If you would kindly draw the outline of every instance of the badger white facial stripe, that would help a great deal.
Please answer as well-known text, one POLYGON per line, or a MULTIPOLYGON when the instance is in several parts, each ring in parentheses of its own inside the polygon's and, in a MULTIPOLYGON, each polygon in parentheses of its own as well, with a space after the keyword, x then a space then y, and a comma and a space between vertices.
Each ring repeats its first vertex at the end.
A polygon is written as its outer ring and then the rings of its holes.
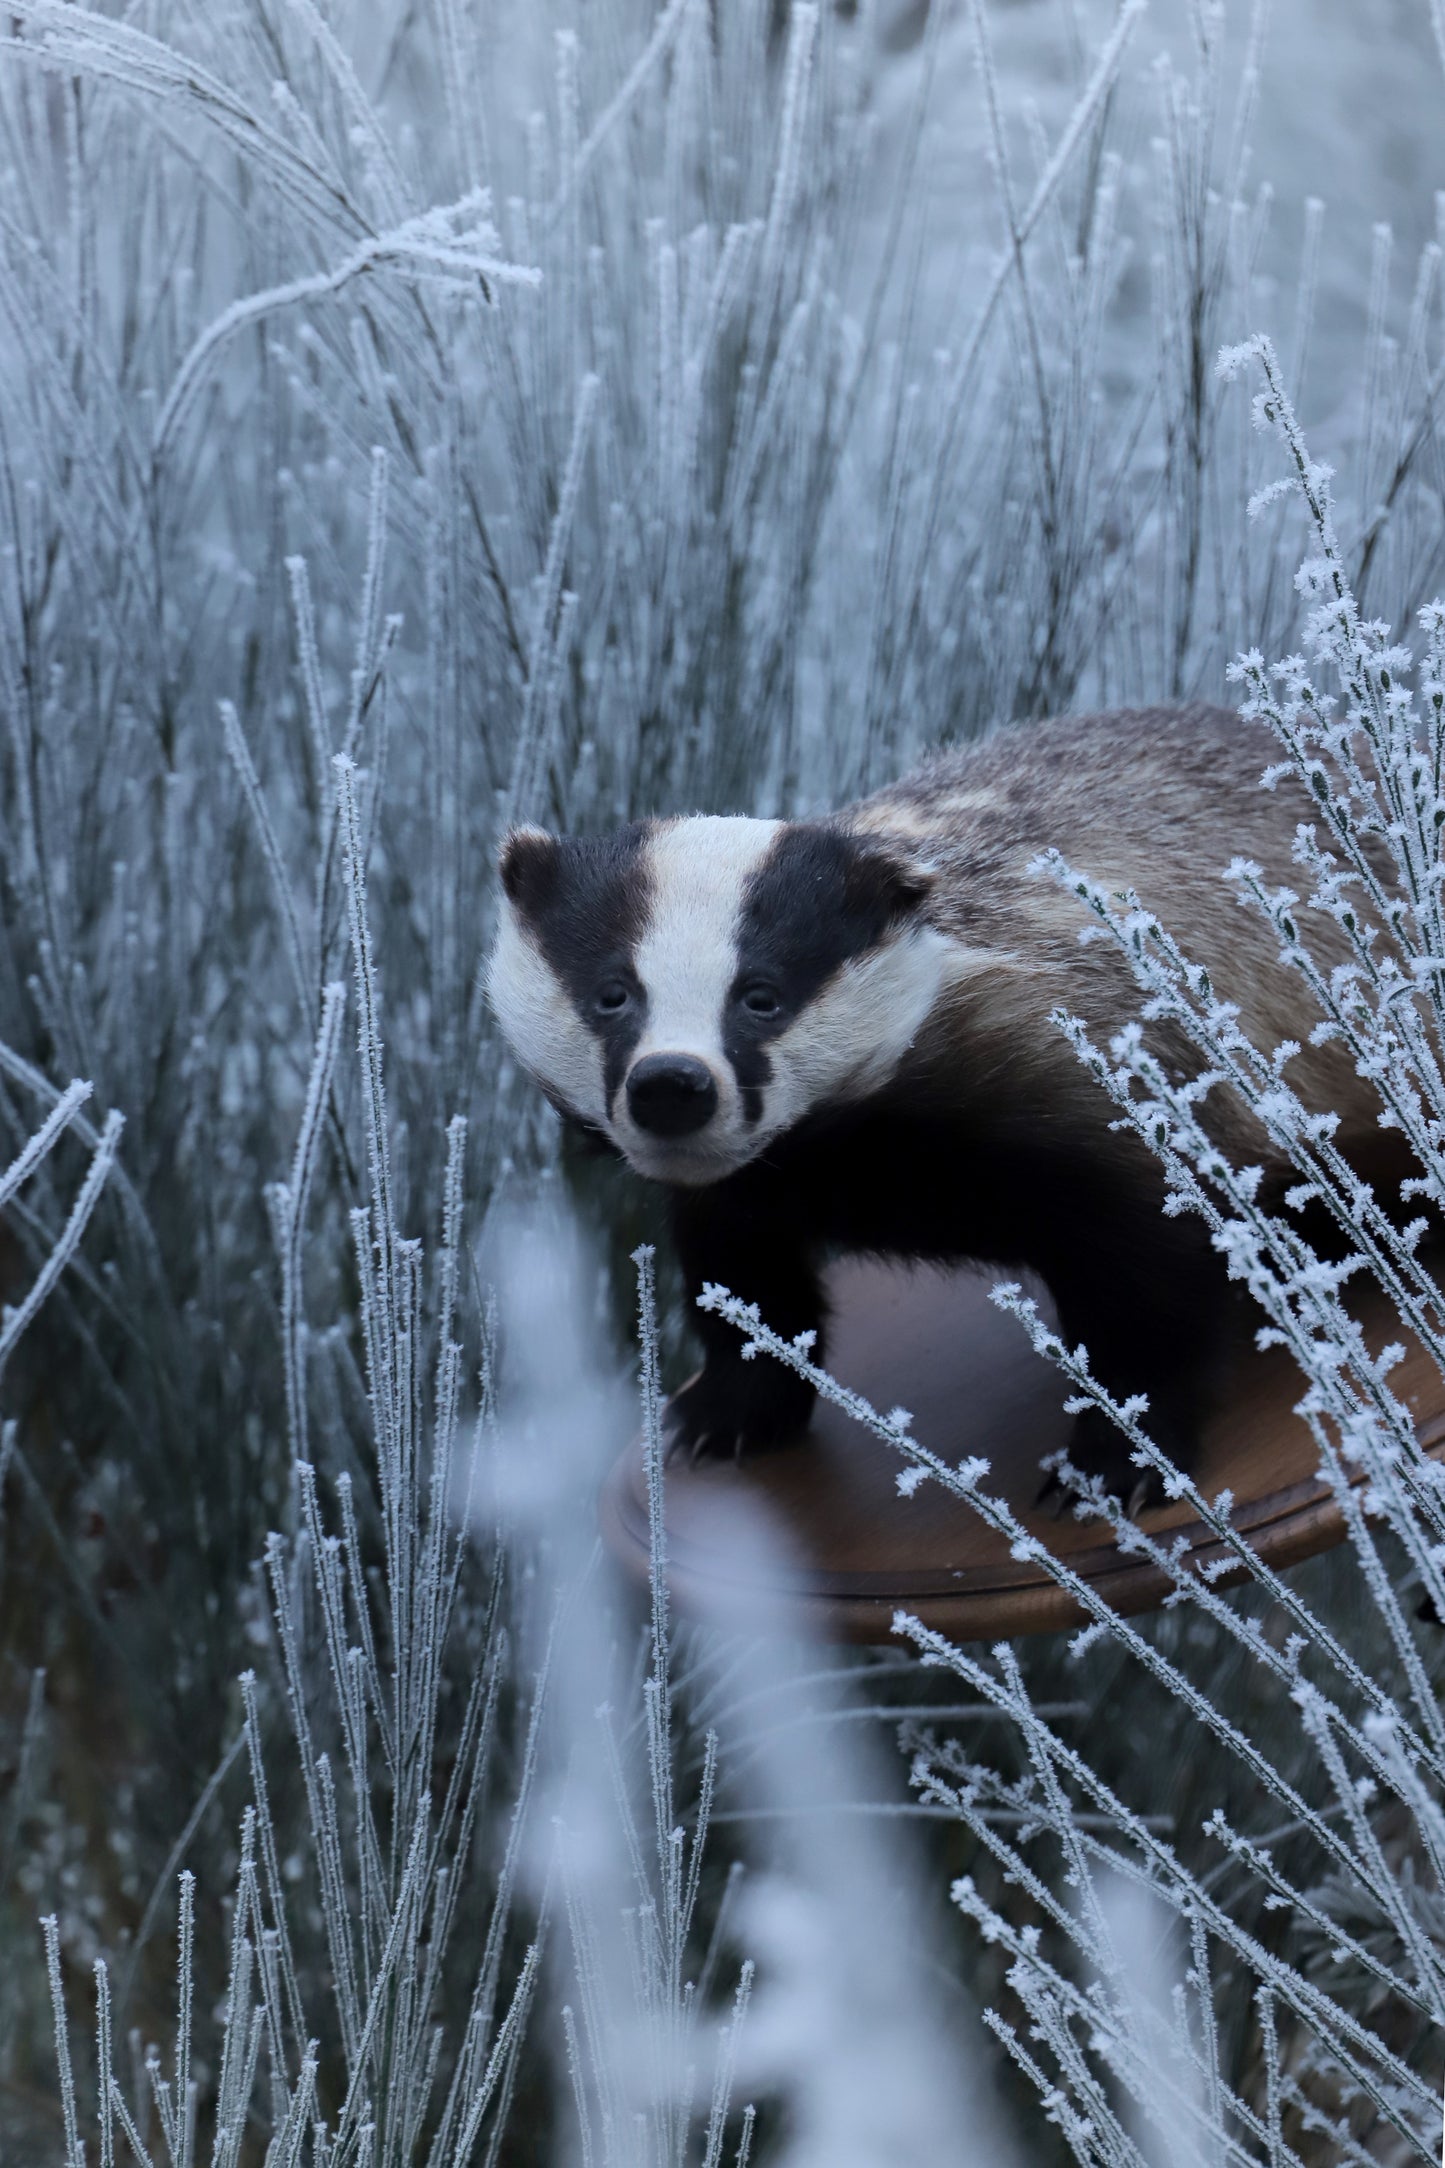
POLYGON ((635 951, 635 967, 647 1000, 647 1021, 639 1051, 694 1054, 719 1073, 726 1066, 722 1037, 724 1006, 738 970, 737 928, 746 879, 765 858, 780 823, 738 818, 696 818, 659 825, 647 847, 651 905, 645 932, 635 951))

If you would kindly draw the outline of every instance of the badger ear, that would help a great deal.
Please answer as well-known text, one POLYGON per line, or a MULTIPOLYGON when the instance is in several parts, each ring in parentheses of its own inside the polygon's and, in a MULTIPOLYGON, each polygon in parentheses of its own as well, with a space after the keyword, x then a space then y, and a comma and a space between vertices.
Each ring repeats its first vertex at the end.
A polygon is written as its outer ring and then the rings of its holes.
POLYGON ((845 890, 850 907, 870 916, 878 915, 886 922, 900 922, 912 916, 924 903, 935 885, 936 874, 926 865, 869 842, 857 842, 849 853, 845 890))
POLYGON ((498 855, 498 869, 504 893, 515 908, 525 916, 534 917, 544 909, 554 889, 560 860, 560 844, 558 838, 537 827, 528 825, 510 830, 503 839, 498 855))

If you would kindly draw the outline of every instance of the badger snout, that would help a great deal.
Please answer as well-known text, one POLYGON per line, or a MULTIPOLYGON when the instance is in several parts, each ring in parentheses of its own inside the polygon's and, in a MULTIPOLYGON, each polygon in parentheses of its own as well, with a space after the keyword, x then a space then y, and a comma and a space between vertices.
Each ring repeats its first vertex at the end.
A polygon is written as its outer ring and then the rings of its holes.
POLYGON ((695 1134, 710 1122, 718 1109, 719 1093, 715 1076, 702 1060, 686 1054, 657 1053, 638 1060, 626 1079, 627 1112, 638 1129, 659 1138, 676 1138, 695 1134))

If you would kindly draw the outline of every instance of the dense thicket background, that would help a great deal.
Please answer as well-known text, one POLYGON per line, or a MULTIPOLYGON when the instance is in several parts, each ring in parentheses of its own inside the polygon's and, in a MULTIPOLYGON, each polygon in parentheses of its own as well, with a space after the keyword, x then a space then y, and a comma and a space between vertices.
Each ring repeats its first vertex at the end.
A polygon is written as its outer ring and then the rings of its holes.
MULTIPOLYGON (((1424 0, 1134 10, 1069 0, 922 6, 404 0, 11 0, 0 39, 0 1160, 18 1152, 72 1077, 94 1096, 0 1220, 0 1296, 17 1303, 61 1233, 106 1117, 124 1115, 117 1165, 65 1275, 1 1372, 0 2147, 16 2161, 67 2157, 38 1915, 53 1914, 77 2025, 91 2025, 93 1960, 108 1961, 118 2066, 143 2098, 145 2045, 174 2028, 176 1874, 198 1875, 196 2087, 203 2146, 240 2083, 213 2023, 247 1871, 240 1817, 267 1756, 277 1853, 248 1929, 296 2036, 273 2052, 233 2157, 262 2159, 314 2031, 324 2113, 342 2117, 357 2021, 335 2002, 337 1892, 354 1888, 358 1974, 373 1978, 411 1874, 412 1817, 433 1799, 448 1905, 402 1923, 434 1968, 388 2008, 370 2071, 384 2161, 425 2159, 450 2085, 463 2123, 519 1977, 535 2022, 508 2037, 474 2157, 549 2158, 575 2145, 558 2008, 587 1937, 516 1831, 550 1826, 527 1736, 561 1634, 551 1592, 589 1511, 575 1462, 553 1519, 526 1497, 452 1565, 446 1497, 427 1485, 480 1406, 489 1296, 564 1192, 593 1232, 572 1348, 601 1454, 625 1426, 635 1244, 651 1210, 622 1180, 559 1164, 551 1123, 504 1062, 481 997, 496 835, 515 816, 583 828, 677 806, 779 813, 839 802, 934 744, 1069 706, 1223 692, 1234 653, 1296 645, 1299 507, 1245 508, 1272 461, 1213 362, 1221 342, 1270 331, 1316 454, 1335 462, 1343 552, 1365 611, 1401 623, 1441 585, 1441 65, 1424 0), (299 1704, 340 1772, 335 1846, 312 1747, 296 1745, 299 1704), (534 1992, 521 1957, 542 1916, 561 1955, 534 1992), (296 1908, 288 1955, 272 1903, 284 1884, 296 1908)), ((1026 1676, 1135 1810, 1187 1850, 1216 1805, 1248 1821, 1256 1777, 1124 1650, 1027 1650, 1026 1676)), ((975 1838, 934 1808, 911 1864, 941 1925, 916 2024, 972 2038, 1003 1961, 942 1914, 950 1874, 1003 1886, 975 1838)), ((1217 1620, 1175 1614, 1153 1631, 1248 1734, 1274 1704, 1217 1620)), ((841 2002, 763 2079, 758 2148, 803 2148, 809 2058, 846 2095, 841 2002)), ((674 1668, 678 1814, 686 1812, 737 1662, 700 1646, 674 1668)), ((618 1700, 624 1762, 646 1730, 627 1602, 611 1596, 602 1675, 567 1690, 618 1700)), ((1215 1982, 1228 2083, 1259 2090, 1259 2018, 1248 1981, 1215 1982)), ((714 1829, 697 1921, 715 1922, 729 1857, 789 1872, 742 1819, 714 1829)), ((1338 1561, 1307 1585, 1371 1661, 1371 1607, 1338 1561)), ((1365 1971, 1357 1996, 1408 2062, 1429 2032, 1365 1971)), ((863 1667, 859 1693, 886 1712, 934 1691, 902 1662, 863 1667)), ((613 2126, 598 2157, 681 2160, 688 2118, 671 2109, 631 2154, 613 2126)), ((1266 1887, 1216 1860, 1240 1919, 1282 1948, 1266 1887)), ((1345 2107, 1371 2159, 1404 2142, 1366 2096, 1345 2107)), ((1030 2161, 1067 2141, 1016 2081, 1030 2161)), ((714 1953, 725 2001, 744 1945, 725 1919, 714 1953)), ((1280 1752, 1312 1800, 1314 1744, 1305 1732, 1280 1752)), ((150 2142, 184 2156, 185 2131, 154 2106, 150 2142)), ((563 1395, 534 1442, 589 1424, 563 1395)), ((871 1770, 875 1796, 906 1798, 901 1761, 871 1770)), ((750 1804, 783 1814, 788 1780, 775 1772, 750 1804)), ((512 1395, 543 1389, 517 1357, 512 1395)))

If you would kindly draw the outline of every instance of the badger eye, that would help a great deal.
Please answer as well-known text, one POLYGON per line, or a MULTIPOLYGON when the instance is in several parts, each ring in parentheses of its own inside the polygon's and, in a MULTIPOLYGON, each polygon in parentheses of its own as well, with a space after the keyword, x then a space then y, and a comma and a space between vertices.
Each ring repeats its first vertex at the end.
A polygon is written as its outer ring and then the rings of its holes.
POLYGON ((609 982, 598 991, 595 998, 598 1010, 605 1014, 616 1015, 628 1006, 631 998, 630 990, 623 982, 609 982))
POLYGON ((760 1019, 771 1019, 779 1013, 781 1004, 777 991, 770 985, 764 982, 752 982, 741 989, 738 998, 742 1006, 753 1016, 760 1019))

